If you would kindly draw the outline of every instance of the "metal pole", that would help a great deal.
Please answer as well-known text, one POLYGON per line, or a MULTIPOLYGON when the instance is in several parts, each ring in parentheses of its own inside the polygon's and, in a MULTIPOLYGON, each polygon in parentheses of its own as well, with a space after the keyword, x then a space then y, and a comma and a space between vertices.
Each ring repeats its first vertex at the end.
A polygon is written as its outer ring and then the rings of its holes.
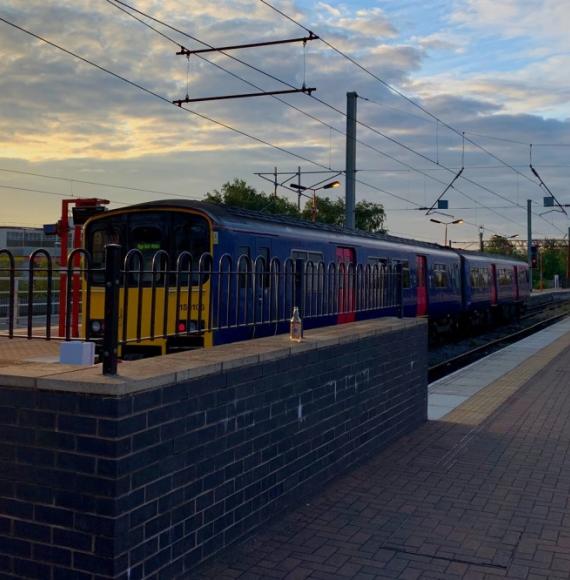
POLYGON ((61 209, 61 218, 59 230, 60 242, 60 270, 59 293, 59 314, 58 337, 65 337, 65 319, 67 279, 66 274, 68 251, 69 223, 68 215, 70 200, 62 200, 61 209))
POLYGON ((403 273, 403 265, 400 261, 397 266, 397 270, 399 278, 398 282, 398 292, 399 310, 398 317, 403 319, 404 315, 404 302, 403 298, 404 294, 403 290, 404 288, 403 273))
POLYGON ((542 253, 540 250, 540 245, 538 248, 538 263, 540 270, 539 269, 540 275, 539 289, 544 290, 544 281, 542 277, 543 268, 542 265, 542 253))
POLYGON ((527 200, 527 256, 529 272, 530 288, 531 293, 532 291, 533 284, 532 273, 532 200, 527 200))
POLYGON ((567 258, 567 262, 566 281, 566 287, 570 289, 570 226, 568 229, 568 237, 567 258))
POLYGON ((273 196, 277 198, 277 194, 278 180, 277 181, 278 176, 277 167, 274 167, 274 189, 273 196))
POLYGON ((119 309, 119 294, 121 270, 121 246, 114 244, 110 244, 105 247, 105 291, 104 324, 103 349, 102 355, 103 369, 103 374, 108 375, 117 375, 119 309))
POLYGON ((444 246, 447 246, 447 242, 448 226, 449 225, 445 224, 444 246))
POLYGON ((357 92, 349 92, 347 95, 346 150, 346 170, 345 193, 345 227, 351 229, 355 229, 355 183, 356 161, 356 130, 357 108, 357 92))
POLYGON ((317 202, 316 191, 317 190, 313 189, 312 204, 312 219, 313 223, 315 223, 317 219, 317 202))
POLYGON ((484 252, 484 243, 483 238, 484 232, 482 227, 480 227, 479 236, 479 241, 480 251, 483 252, 484 252))
MULTIPOLYGON (((13 280, 14 284, 13 293, 13 297, 14 303, 13 310, 14 316, 12 321, 15 326, 18 327, 19 315, 20 304, 19 297, 19 285, 20 279, 14 277, 13 280)), ((10 331, 10 338, 12 337, 10 331)))
POLYGON ((301 182, 301 168, 302 167, 298 166, 297 177, 297 185, 299 186, 298 195, 298 199, 297 203, 298 211, 301 212, 301 188, 300 190, 301 182))

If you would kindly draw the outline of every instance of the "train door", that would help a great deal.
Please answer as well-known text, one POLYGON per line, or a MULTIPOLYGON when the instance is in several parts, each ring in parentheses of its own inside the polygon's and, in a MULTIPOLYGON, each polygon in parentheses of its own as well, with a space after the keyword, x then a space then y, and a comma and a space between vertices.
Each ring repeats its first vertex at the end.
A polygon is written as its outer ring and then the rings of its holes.
POLYGON ((497 305, 497 280, 496 265, 492 264, 490 267, 491 275, 490 285, 491 295, 491 305, 497 305))
POLYGON ((513 280, 514 290, 515 300, 518 301, 519 299, 520 291, 519 287, 518 268, 519 267, 515 266, 513 268, 513 280))
POLYGON ((352 248, 336 247, 337 267, 339 268, 338 285, 338 314, 337 323, 339 324, 351 322, 355 320, 355 300, 354 283, 356 278, 355 273, 356 260, 355 257, 355 250, 352 248), (339 265, 344 264, 344 268, 339 265))
POLYGON ((254 298, 255 312, 255 319, 256 323, 263 323, 271 321, 271 311, 275 301, 276 300, 272 300, 271 290, 273 285, 273 281, 270 275, 270 263, 272 256, 271 240, 269 239, 260 237, 255 240, 253 258, 255 294, 254 298))
POLYGON ((417 306, 416 313, 417 316, 423 316, 427 314, 427 261, 426 256, 416 255, 416 275, 417 283, 416 302, 417 306))

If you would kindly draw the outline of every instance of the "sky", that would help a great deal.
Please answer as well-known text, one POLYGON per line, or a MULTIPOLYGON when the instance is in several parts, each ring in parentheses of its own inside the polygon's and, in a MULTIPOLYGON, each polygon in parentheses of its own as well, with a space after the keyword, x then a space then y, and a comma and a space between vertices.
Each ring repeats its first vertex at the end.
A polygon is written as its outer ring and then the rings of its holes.
MULTIPOLYGON (((274 187, 255 173, 302 171, 303 186, 339 178, 343 186, 325 193, 344 196, 343 172, 345 167, 346 92, 358 93, 357 198, 384 204, 390 233, 442 243, 444 227, 429 220, 463 219, 465 223, 449 227, 449 238, 461 242, 475 241, 482 226, 486 238, 494 234, 526 238, 526 199, 533 200, 533 237, 561 238, 568 233, 568 216, 543 207, 544 190, 529 169, 529 160, 561 204, 570 203, 570 11, 568 0, 435 0, 267 1, 325 40, 307 42, 228 52, 243 63, 219 53, 177 57, 180 44, 189 49, 303 37, 306 31, 259 0, 125 0, 128 5, 173 27, 175 31, 111 0, 3 0, 0 17, 139 85, 134 86, 0 21, 0 195, 3 200, 0 225, 34 226, 56 221, 63 196, 103 197, 112 201, 111 208, 178 195, 197 199, 238 177, 259 190, 270 192, 274 187), (185 111, 170 103, 189 94, 193 98, 302 87, 316 87, 313 97, 303 94, 193 103, 185 111), (464 171, 444 197, 450 203, 446 215, 427 215, 419 207, 431 206, 463 165, 464 171), (329 45, 358 62, 359 67, 329 45), (133 14, 157 31, 132 18, 133 14)), ((294 199, 295 193, 279 187, 278 194, 294 199)))

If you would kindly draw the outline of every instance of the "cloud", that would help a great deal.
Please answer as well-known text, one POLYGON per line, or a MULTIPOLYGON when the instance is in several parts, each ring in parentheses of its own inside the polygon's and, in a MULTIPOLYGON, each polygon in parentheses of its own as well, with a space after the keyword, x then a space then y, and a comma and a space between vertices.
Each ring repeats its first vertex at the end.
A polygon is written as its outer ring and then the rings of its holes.
POLYGON ((496 34, 506 37, 521 37, 527 39, 529 43, 538 38, 545 39, 560 51, 567 51, 570 47, 570 13, 567 0, 541 0, 540 4, 533 0, 502 0, 498 2, 494 0, 457 0, 451 16, 451 21, 462 25, 466 28, 489 34, 496 34))
POLYGON ((321 12, 319 20, 331 30, 344 34, 349 33, 375 40, 382 38, 395 38, 399 33, 381 8, 356 9, 356 10, 350 9, 343 5, 336 7, 321 2, 317 5, 324 10, 324 14, 321 12))
MULTIPOLYGON (((237 176, 262 189, 266 184, 252 175, 257 171, 317 169, 314 165, 266 146, 181 110, 0 24, 0 72, 3 81, 0 96, 0 165, 123 183, 198 196, 237 176)), ((553 51, 558 37, 536 32, 523 50, 533 61, 517 61, 516 35, 529 30, 529 21, 513 2, 501 3, 495 15, 489 2, 443 1, 452 17, 442 22, 423 20, 412 30, 396 10, 400 3, 382 2, 382 8, 344 3, 299 4, 286 0, 278 6, 356 59, 376 75, 398 87, 458 129, 522 140, 570 142, 570 122, 564 120, 570 97, 563 72, 569 69, 568 55, 553 51), (480 36, 496 38, 492 62, 479 62, 480 36), (492 67, 501 59, 501 71, 492 67)), ((265 90, 289 88, 277 79, 295 86, 317 86, 316 97, 329 103, 342 114, 303 94, 285 95, 281 99, 337 128, 340 133, 269 97, 194 104, 193 109, 323 165, 344 168, 346 92, 353 91, 378 103, 358 101, 359 119, 451 169, 461 163, 461 140, 320 42, 306 44, 306 79, 303 75, 304 50, 300 44, 239 51, 231 53, 274 76, 274 80, 218 53, 207 57, 265 90)), ((171 100, 185 96, 188 78, 191 97, 256 91, 251 86, 192 56, 190 63, 175 54, 178 47, 104 2, 95 5, 87 0, 31 1, 6 0, 3 12, 9 18, 171 100)), ((181 5, 171 0, 132 0, 138 6, 201 39, 216 45, 299 36, 299 28, 255 0, 222 0, 214 4, 196 0, 181 5)), ((449 176, 443 169, 359 125, 358 139, 438 179, 414 172, 364 146, 358 145, 358 168, 388 173, 361 173, 362 178, 423 205, 441 193, 449 176)), ((483 152, 468 148, 469 175, 511 196, 541 195, 529 182, 518 184, 511 170, 481 172, 473 166, 491 163, 483 152)), ((422 231, 422 220, 403 213, 389 215, 390 226, 396 231, 422 231)), ((513 163, 520 163, 528 152, 504 143, 488 141, 489 148, 513 163)), ((103 195, 130 203, 150 198, 144 195, 76 187, 75 193, 103 195)), ((563 150, 536 150, 537 165, 568 164, 563 150)), ((361 186, 357 195, 401 207, 405 203, 361 186)), ((487 206, 496 202, 493 196, 463 182, 465 192, 487 206)), ((547 175, 552 186, 563 190, 568 171, 552 168, 547 175)), ((161 26, 177 42, 197 48, 199 43, 161 26)), ((499 225, 500 217, 481 210, 485 225, 499 225)), ((47 190, 46 183, 31 180, 26 185, 47 190)), ((551 14, 554 0, 544 0, 551 14)), ((546 15, 539 14, 536 22, 545 22, 546 15)))

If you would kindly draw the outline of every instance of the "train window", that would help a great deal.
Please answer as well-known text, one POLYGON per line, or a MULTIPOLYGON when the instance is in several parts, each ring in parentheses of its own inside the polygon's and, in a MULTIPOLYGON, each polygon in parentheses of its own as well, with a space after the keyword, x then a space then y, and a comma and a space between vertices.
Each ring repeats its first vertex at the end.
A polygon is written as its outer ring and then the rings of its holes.
POLYGON ((387 258, 379 257, 368 257, 366 262, 372 266, 373 266, 377 264, 381 267, 386 267, 388 263, 388 262, 387 258))
MULTIPOLYGON (((258 250, 258 257, 264 258, 263 260, 259 260, 257 269, 256 270, 257 273, 261 273, 261 287, 269 287, 269 273, 270 269, 269 265, 270 259, 270 251, 269 247, 260 247, 258 250)), ((259 277, 257 281, 259 283, 259 277)))
MULTIPOLYGON (((153 259, 157 251, 161 249, 163 244, 162 229, 156 226, 141 225, 133 228, 130 232, 130 243, 131 247, 138 250, 142 253, 144 267, 143 282, 151 282, 153 277, 152 272, 152 265, 153 259)), ((154 277, 155 284, 161 284, 163 281, 163 276, 157 271, 168 269, 168 266, 163 259, 156 264, 157 272, 154 277)))
POLYGON ((174 229, 174 258, 177 258, 179 254, 185 251, 190 253, 196 265, 203 254, 210 251, 209 236, 209 228, 206 220, 198 216, 189 216, 182 214, 177 214, 174 217, 173 231, 174 229))
POLYGON ((105 253, 105 246, 109 244, 120 244, 120 232, 119 228, 111 225, 111 226, 96 230, 92 232, 91 243, 91 249, 93 264, 96 269, 104 265, 105 253))
POLYGON ((450 278, 450 284, 453 289, 458 289, 459 287, 459 269, 457 264, 452 264, 452 265, 449 272, 450 278))
POLYGON ((518 273, 518 277, 519 283, 526 284, 524 283, 528 283, 528 270, 519 270, 518 273))
POLYGON ((403 287, 406 289, 411 287, 409 263, 407 260, 392 260, 392 264, 397 267, 398 263, 402 265, 403 287))
POLYGON ((242 288, 251 287, 251 281, 247 279, 250 272, 251 266, 251 261, 250 250, 249 246, 240 246, 238 249, 239 278, 239 287, 242 288), (248 259, 243 258, 240 260, 241 256, 246 256, 248 259))
POLYGON ((472 268, 470 275, 471 287, 474 289, 482 289, 488 287, 488 272, 486 269, 478 268, 472 268))
POLYGON ((433 276, 434 286, 437 288, 443 288, 448 287, 449 283, 449 278, 447 268, 447 266, 443 264, 434 264, 433 272, 433 276))
POLYGON ((318 263, 323 262, 323 254, 319 252, 308 252, 308 261, 312 261, 315 266, 319 265, 318 264, 318 263))
MULTIPOLYGON (((173 231, 172 242, 174 245, 172 253, 172 260, 171 265, 172 269, 176 269, 178 257, 184 252, 189 252, 192 258, 183 258, 180 263, 180 271, 192 269, 193 273, 192 278, 192 284, 199 284, 200 280, 199 269, 201 256, 209 252, 210 249, 209 244, 210 240, 208 223, 204 218, 197 216, 185 214, 175 214, 173 217, 173 231)), ((179 282, 181 286, 188 286, 188 275, 180 275, 179 282)), ((208 270, 211 266, 208 260, 202 260, 202 270, 208 270)), ((201 283, 207 282, 208 275, 201 275, 201 283)), ((176 285, 176 278, 172 277, 171 283, 176 285)))
POLYGON ((480 281, 479 274, 479 269, 477 268, 471 268, 470 273, 470 282, 471 288, 478 288, 479 286, 480 281))
POLYGON ((498 282, 500 286, 507 286, 512 284, 513 280, 513 275, 512 270, 508 270, 503 268, 498 270, 497 274, 498 282))
POLYGON ((295 260, 312 261, 316 266, 320 262, 322 262, 324 258, 322 252, 307 251, 295 250, 291 250, 291 258, 295 260))
POLYGON ((118 224, 106 223, 97 224, 91 227, 87 237, 88 242, 87 249, 91 252, 92 260, 92 268, 97 271, 93 271, 92 280, 93 284, 104 284, 104 273, 102 270, 105 265, 105 246, 109 244, 122 244, 122 239, 121 230, 118 224))

